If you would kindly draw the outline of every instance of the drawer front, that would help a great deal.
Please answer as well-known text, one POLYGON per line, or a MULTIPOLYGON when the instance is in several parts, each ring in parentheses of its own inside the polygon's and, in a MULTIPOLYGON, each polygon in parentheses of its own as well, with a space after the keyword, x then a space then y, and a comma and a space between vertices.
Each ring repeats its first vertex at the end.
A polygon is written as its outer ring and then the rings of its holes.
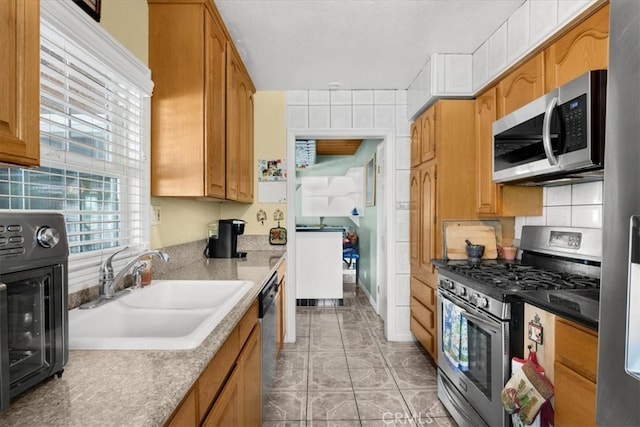
POLYGON ((243 346, 249 335, 258 321, 259 312, 257 299, 250 307, 240 321, 238 325, 239 341, 243 346))
POLYGON ((435 360, 436 358, 436 339, 434 335, 429 331, 413 316, 411 316, 410 321, 410 328, 412 332, 425 349, 435 360))
POLYGON ((416 318, 425 328, 435 335, 436 327, 435 317, 436 311, 424 306, 420 301, 413 297, 411 299, 410 306, 411 316, 416 318))
POLYGON ((280 282, 284 279, 286 271, 286 259, 283 259, 280 263, 277 268, 278 280, 280 282))
POLYGON ((555 361, 563 364, 591 381, 595 383, 597 375, 597 355, 598 337, 596 332, 561 318, 556 318, 555 342, 556 346, 555 355, 556 353, 555 361))
POLYGON ((434 313, 436 309, 436 293, 435 289, 424 282, 420 280, 415 276, 411 276, 410 284, 411 296, 415 298, 426 307, 430 308, 434 313))

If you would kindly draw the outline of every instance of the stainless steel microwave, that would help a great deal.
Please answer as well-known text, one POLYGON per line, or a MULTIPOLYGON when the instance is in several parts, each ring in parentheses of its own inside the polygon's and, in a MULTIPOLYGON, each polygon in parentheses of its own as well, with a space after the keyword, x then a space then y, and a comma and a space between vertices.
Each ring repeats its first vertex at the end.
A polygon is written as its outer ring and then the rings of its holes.
POLYGON ((595 70, 586 73, 498 120, 493 123, 493 181, 498 182, 523 183, 536 183, 572 181, 577 178, 589 177, 601 180, 604 162, 605 123, 607 74, 606 70, 595 70))

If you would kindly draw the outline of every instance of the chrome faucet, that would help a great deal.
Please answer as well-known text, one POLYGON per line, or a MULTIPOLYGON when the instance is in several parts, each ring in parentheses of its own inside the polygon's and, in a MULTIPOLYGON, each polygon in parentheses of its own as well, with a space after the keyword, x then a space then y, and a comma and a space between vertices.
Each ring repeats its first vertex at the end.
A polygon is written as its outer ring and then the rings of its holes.
POLYGON ((118 274, 114 275, 112 263, 113 257, 129 248, 127 247, 115 252, 105 259, 100 268, 99 277, 99 295, 97 299, 91 302, 83 304, 79 307, 84 309, 97 307, 105 303, 131 291, 128 288, 117 292, 115 290, 122 282, 130 269, 134 266, 139 263, 140 259, 147 256, 155 256, 165 262, 169 261, 169 255, 164 252, 157 250, 146 250, 136 256, 127 263, 118 274))

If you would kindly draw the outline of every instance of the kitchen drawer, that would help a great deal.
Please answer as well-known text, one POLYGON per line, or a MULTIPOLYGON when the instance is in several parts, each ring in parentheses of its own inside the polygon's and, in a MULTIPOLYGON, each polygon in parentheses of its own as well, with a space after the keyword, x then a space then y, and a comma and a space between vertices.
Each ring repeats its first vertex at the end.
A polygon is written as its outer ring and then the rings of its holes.
POLYGON ((421 302, 412 296, 410 304, 411 316, 416 318, 424 327, 433 333, 435 330, 435 322, 436 316, 435 307, 432 309, 423 305, 421 302))
POLYGON ((436 302, 436 290, 432 287, 419 279, 415 276, 411 276, 410 285, 411 296, 417 299, 420 303, 435 312, 436 302))
POLYGON ((598 336, 596 332, 561 318, 556 318, 555 333, 555 362, 562 364, 595 383, 597 375, 597 356, 598 336))
POLYGON ((410 328, 412 332, 425 349, 436 360, 436 338, 434 334, 428 330, 412 315, 410 319, 410 328))
POLYGON ((243 317, 240 321, 237 328, 239 341, 243 346, 246 341, 258 320, 259 312, 257 299, 249 308, 243 317))

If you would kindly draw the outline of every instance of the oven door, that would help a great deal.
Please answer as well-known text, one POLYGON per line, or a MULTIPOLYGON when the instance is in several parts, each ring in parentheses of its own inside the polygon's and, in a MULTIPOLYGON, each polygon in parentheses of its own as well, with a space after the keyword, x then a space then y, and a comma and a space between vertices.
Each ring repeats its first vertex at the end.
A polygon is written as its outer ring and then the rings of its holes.
POLYGON ((59 366, 66 362, 61 334, 64 322, 63 289, 58 289, 62 281, 63 267, 59 265, 1 275, 2 288, 0 296, 0 335, 2 340, 0 346, 2 365, 0 369, 2 389, 2 409, 6 409, 8 388, 11 398, 56 372, 59 366))
POLYGON ((439 375, 445 376, 439 380, 439 387, 444 388, 445 403, 453 414, 458 413, 461 417, 458 422, 464 425, 508 426, 509 421, 501 403, 501 392, 507 378, 509 366, 508 331, 509 323, 492 318, 455 296, 438 290, 438 314, 439 318, 438 341, 438 359, 439 375), (460 331, 466 331, 468 366, 455 366, 445 354, 446 344, 443 338, 445 326, 445 310, 444 305, 451 302, 460 309, 462 320, 467 326, 460 331), (476 418, 480 415, 482 423, 476 418))

